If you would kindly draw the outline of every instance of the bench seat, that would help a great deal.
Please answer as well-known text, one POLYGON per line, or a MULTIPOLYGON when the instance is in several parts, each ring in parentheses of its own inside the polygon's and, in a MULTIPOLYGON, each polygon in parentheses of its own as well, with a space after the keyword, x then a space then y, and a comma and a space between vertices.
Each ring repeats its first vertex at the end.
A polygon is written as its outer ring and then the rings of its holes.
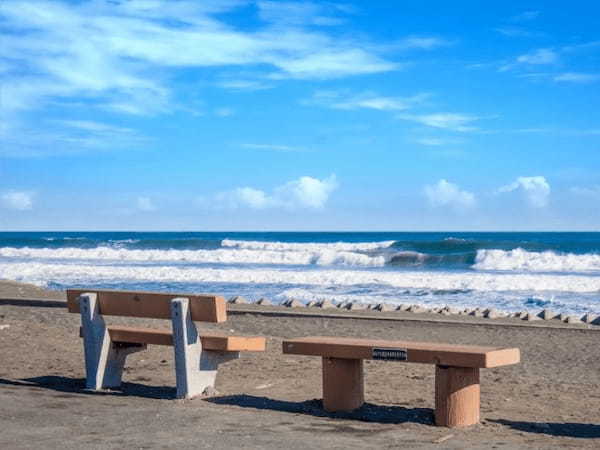
POLYGON ((431 364, 435 365, 435 423, 440 426, 457 427, 469 426, 479 422, 480 414, 480 369, 498 367, 520 363, 520 351, 516 348, 506 348, 460 345, 439 343, 312 336, 283 340, 283 354, 318 356, 322 357, 323 396, 323 407, 330 412, 353 410, 362 406, 364 402, 364 385, 363 360, 368 359, 431 364))
POLYGON ((346 338, 316 336, 285 340, 283 344, 283 353, 319 356, 334 358, 355 359, 373 359, 373 349, 406 349, 406 362, 423 363, 461 367, 482 368, 490 368, 519 363, 520 356, 519 349, 460 345, 420 342, 346 338))
MULTIPOLYGON (((116 326, 112 325, 107 327, 111 341, 123 343, 155 345, 173 346, 173 334, 171 330, 120 326, 116 326)), ((249 337, 229 336, 218 334, 203 333, 200 337, 202 348, 206 350, 226 352, 253 351, 265 351, 265 337, 249 337)), ((80 337, 82 337, 82 329, 80 326, 80 337)))

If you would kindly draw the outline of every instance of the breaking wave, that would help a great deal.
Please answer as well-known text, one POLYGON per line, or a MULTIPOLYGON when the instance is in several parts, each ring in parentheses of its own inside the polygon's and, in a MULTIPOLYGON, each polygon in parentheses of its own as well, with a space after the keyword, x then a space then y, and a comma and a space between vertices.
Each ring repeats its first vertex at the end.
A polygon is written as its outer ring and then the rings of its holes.
POLYGON ((600 254, 594 253, 583 254, 563 253, 557 253, 552 251, 536 252, 527 251, 521 248, 517 248, 509 251, 499 250, 478 250, 476 257, 476 261, 472 268, 480 270, 515 271, 548 272, 593 272, 600 271, 600 254))

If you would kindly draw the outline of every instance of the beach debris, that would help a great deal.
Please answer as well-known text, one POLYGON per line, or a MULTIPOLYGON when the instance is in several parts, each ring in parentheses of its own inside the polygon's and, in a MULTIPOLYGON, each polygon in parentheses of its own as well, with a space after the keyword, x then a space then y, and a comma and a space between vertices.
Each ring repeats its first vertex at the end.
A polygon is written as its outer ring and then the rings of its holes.
POLYGON ((244 297, 240 296, 233 296, 229 301, 229 303, 234 304, 248 304, 249 302, 244 297))
POLYGON ((582 315, 581 321, 588 324, 596 324, 596 321, 599 325, 600 324, 600 320, 597 320, 600 318, 596 315, 591 313, 586 313, 583 317, 582 315))
POLYGON ((255 389, 260 390, 268 388, 274 385, 273 383, 265 383, 267 384, 262 384, 255 387, 255 389))
POLYGON ((289 307, 305 307, 305 304, 302 302, 296 299, 291 299, 284 303, 284 306, 289 307))
POLYGON ((261 298, 257 301, 256 302, 257 305, 266 306, 271 306, 272 304, 272 302, 266 298, 262 297, 264 298, 261 298))
POLYGON ((395 309, 392 305, 385 303, 379 303, 374 306, 373 309, 374 310, 378 311, 383 312, 393 311, 395 309))
POLYGON ((4 325, 0 325, 0 330, 4 330, 10 328, 10 325, 8 324, 2 324, 4 325))
POLYGON ((551 320, 556 318, 557 316, 557 314, 552 311, 548 309, 545 309, 536 315, 541 319, 546 320, 551 320))
POLYGON ((335 303, 330 300, 326 299, 319 302, 318 302, 316 306, 323 309, 327 309, 336 308, 336 307, 335 303))

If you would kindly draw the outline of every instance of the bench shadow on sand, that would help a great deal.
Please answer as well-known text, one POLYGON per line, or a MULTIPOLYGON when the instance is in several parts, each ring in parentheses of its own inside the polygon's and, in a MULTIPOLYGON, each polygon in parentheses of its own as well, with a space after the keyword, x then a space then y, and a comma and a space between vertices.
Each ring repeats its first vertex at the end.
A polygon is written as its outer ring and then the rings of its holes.
POLYGON ((176 391, 174 387, 166 386, 150 386, 137 383, 127 382, 123 382, 119 388, 115 388, 108 390, 95 391, 85 388, 85 378, 72 378, 60 376, 43 376, 14 380, 0 378, 0 387, 4 385, 9 386, 30 387, 47 389, 65 393, 89 395, 131 396, 158 399, 175 399, 176 391))
POLYGON ((552 422, 540 422, 512 421, 500 419, 498 420, 489 420, 487 421, 500 424, 516 430, 530 433, 545 434, 550 436, 563 437, 584 438, 593 439, 600 438, 600 425, 594 424, 560 422, 556 423, 552 422))
POLYGON ((429 408, 408 408, 397 406, 385 406, 366 403, 360 408, 351 412, 344 412, 330 413, 324 410, 320 399, 309 400, 301 402, 286 401, 248 395, 233 395, 208 398, 204 401, 220 405, 227 405, 260 410, 268 410, 308 415, 316 417, 324 417, 390 424, 398 424, 407 422, 433 425, 433 411, 429 408))

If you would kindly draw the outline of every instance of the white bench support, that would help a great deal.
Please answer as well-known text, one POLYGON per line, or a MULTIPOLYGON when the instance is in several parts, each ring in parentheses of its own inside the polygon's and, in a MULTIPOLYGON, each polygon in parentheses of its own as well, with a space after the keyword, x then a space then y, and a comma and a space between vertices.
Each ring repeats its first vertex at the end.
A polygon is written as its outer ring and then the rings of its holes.
POLYGON ((192 320, 189 307, 189 298, 173 298, 171 302, 171 309, 177 393, 177 398, 191 398, 204 393, 207 388, 214 386, 219 364, 239 358, 239 352, 226 352, 203 350, 196 326, 192 320))
POLYGON ((99 311, 96 293, 86 293, 79 297, 86 370, 86 388, 96 390, 121 386, 122 374, 126 358, 130 354, 147 349, 146 345, 140 344, 127 345, 111 342, 104 320, 99 311))

